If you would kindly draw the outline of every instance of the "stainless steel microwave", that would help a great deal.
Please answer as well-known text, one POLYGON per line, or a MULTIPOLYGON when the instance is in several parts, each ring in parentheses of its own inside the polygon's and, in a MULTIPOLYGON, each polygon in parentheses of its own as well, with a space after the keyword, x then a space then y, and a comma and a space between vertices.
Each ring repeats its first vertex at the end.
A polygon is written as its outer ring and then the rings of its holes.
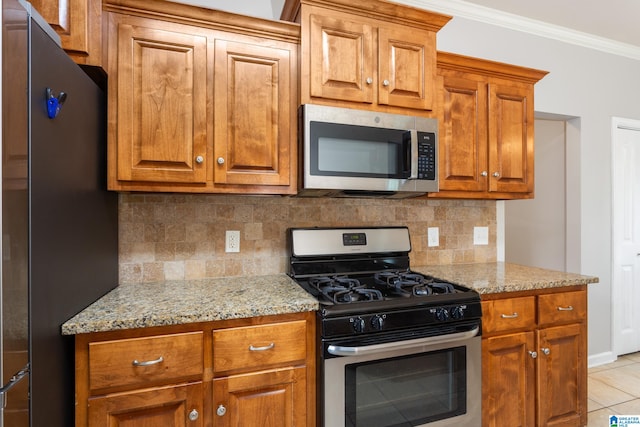
POLYGON ((437 119, 307 104, 300 107, 301 169, 300 196, 333 197, 376 197, 399 198, 414 197, 438 190, 438 124, 437 119))

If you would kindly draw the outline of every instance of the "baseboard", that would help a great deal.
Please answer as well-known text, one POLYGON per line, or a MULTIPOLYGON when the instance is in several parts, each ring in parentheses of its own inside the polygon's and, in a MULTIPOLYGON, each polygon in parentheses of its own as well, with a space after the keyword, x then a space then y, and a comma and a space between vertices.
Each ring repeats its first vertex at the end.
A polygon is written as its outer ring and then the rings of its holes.
POLYGON ((588 366, 589 368, 609 363, 613 362, 617 360, 617 356, 612 352, 598 353, 600 354, 590 355, 588 358, 588 366))

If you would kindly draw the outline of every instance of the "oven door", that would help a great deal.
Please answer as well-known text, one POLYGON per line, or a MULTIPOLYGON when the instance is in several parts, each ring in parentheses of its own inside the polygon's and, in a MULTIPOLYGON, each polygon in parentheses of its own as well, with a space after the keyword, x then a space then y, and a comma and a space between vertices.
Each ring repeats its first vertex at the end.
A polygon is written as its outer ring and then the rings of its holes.
POLYGON ((357 347, 346 347, 325 342, 326 357, 323 363, 323 410, 325 427, 358 427, 479 426, 481 421, 481 338, 478 326, 471 331, 357 347))

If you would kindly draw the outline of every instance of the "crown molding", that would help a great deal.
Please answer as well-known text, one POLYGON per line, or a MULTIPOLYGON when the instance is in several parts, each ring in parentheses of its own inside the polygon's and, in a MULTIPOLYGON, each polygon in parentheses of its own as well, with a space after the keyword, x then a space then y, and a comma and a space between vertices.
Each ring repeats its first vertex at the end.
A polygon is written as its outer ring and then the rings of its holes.
POLYGON ((459 0, 394 0, 400 3, 436 12, 460 17, 538 36, 552 39, 558 41, 633 59, 640 60, 640 47, 606 38, 578 31, 509 13, 459 0))

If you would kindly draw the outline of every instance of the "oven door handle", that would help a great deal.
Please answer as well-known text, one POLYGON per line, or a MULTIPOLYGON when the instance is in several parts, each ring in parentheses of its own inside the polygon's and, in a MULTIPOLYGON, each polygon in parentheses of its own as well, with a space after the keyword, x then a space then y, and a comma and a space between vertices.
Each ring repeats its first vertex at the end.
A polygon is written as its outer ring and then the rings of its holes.
POLYGON ((337 356, 356 356, 369 355, 394 350, 399 350, 427 345, 453 342, 470 339, 478 335, 480 327, 476 327, 469 331, 455 333, 451 334, 427 337, 409 340, 385 343, 359 347, 353 347, 333 345, 329 345, 327 349, 328 353, 337 356))

